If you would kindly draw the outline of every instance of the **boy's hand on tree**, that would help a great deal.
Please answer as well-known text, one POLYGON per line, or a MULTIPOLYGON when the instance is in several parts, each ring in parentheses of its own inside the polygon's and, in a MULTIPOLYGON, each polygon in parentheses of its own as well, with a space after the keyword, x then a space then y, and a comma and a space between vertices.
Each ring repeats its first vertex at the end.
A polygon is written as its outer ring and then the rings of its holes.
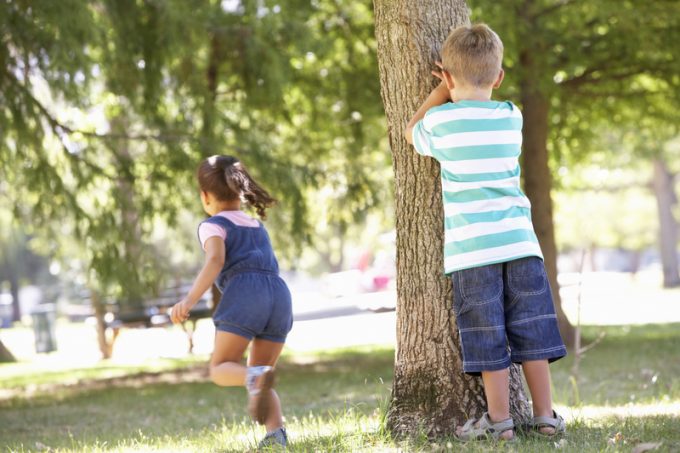
POLYGON ((444 69, 442 64, 441 61, 435 61, 435 65, 440 69, 431 71, 431 74, 439 79, 443 82, 444 82, 444 78, 443 73, 444 69))

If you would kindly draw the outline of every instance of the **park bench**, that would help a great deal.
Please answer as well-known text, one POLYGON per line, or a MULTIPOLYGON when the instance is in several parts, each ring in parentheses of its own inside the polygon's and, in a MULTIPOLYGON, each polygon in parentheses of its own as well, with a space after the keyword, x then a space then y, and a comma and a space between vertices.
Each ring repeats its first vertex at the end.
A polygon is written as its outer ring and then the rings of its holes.
MULTIPOLYGON (((110 348, 112 348, 122 328, 146 328, 165 327, 172 324, 170 317, 170 308, 179 300, 176 290, 170 289, 167 293, 157 298, 146 301, 142 306, 134 309, 126 309, 116 310, 116 306, 112 306, 104 318, 106 331, 112 331, 110 348)), ((194 347, 193 336, 196 329, 196 324, 199 319, 211 317, 213 312, 210 293, 207 293, 192 309, 186 322, 181 324, 182 328, 187 336, 189 352, 192 352, 194 347)))

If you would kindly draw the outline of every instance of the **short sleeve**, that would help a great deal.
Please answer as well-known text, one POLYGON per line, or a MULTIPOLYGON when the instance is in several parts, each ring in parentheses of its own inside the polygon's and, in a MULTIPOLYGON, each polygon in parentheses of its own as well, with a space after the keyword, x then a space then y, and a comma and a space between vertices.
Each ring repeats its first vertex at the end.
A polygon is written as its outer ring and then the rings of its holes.
POLYGON ((202 247, 205 251, 205 242, 211 237, 217 236, 223 239, 221 240, 226 240, 226 230, 222 227, 218 225, 208 222, 204 222, 199 225, 198 232, 198 236, 202 247))
POLYGON ((423 118, 417 122, 412 131, 412 139, 415 150, 420 154, 426 156, 433 156, 431 144, 431 131, 428 131, 424 124, 423 118))

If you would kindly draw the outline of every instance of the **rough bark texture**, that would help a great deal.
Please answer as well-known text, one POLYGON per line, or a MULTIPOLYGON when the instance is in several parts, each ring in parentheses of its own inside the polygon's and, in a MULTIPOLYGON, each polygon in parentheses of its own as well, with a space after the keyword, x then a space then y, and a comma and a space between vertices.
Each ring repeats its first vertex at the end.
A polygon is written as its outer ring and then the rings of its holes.
POLYGON ((658 158, 654 160, 654 174, 653 187, 658 206, 659 226, 659 242, 663 272, 663 285, 667 288, 680 286, 680 276, 679 272, 677 248, 678 240, 678 223, 673 214, 673 208, 677 201, 674 186, 674 179, 663 159, 658 158))
POLYGON ((548 97, 541 90, 541 82, 537 75, 541 74, 539 66, 533 58, 534 50, 526 49, 520 53, 521 78, 520 87, 520 95, 524 119, 523 134, 522 170, 525 192, 532 204, 532 221, 544 256, 544 260, 551 287, 560 330, 563 340, 568 347, 573 347, 575 339, 575 331, 562 309, 557 274, 557 249, 553 219, 553 207, 551 195, 552 183, 547 145, 549 128, 549 115, 550 105, 548 97))
MULTIPOLYGON (((403 130, 410 117, 434 86, 434 80, 430 73, 442 42, 452 27, 468 22, 468 9, 463 0, 433 0, 414 2, 406 0, 374 0, 376 31, 382 96, 385 108, 394 167, 397 241, 397 345, 393 392, 388 418, 389 428, 396 434, 426 433, 432 436, 451 433, 455 426, 471 416, 479 416, 486 409, 481 380, 465 376, 462 372, 462 361, 455 322, 451 309, 452 301, 451 282, 443 275, 443 209, 438 164, 432 159, 419 157, 404 139, 403 130)), ((518 369, 512 368, 511 410, 518 421, 529 414, 518 369)))
POLYGON ((6 347, 2 342, 0 339, 0 363, 13 362, 17 361, 16 360, 12 353, 6 347))

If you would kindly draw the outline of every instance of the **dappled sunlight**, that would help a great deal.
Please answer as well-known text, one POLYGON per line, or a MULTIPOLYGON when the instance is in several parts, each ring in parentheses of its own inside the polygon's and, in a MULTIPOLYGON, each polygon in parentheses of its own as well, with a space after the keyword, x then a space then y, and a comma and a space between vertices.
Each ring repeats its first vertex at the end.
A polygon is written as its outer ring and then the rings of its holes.
POLYGON ((656 271, 648 271, 635 274, 616 272, 587 272, 581 275, 575 273, 567 274, 560 274, 561 291, 563 308, 572 323, 578 323, 579 317, 582 325, 617 325, 680 322, 680 288, 672 289, 662 289, 661 274, 656 271), (581 299, 579 307, 579 292, 581 299))
POLYGON ((586 405, 575 407, 557 405, 556 409, 567 421, 582 420, 596 420, 605 417, 617 417, 622 418, 635 417, 664 416, 671 416, 678 417, 680 423, 680 402, 659 402, 651 404, 636 403, 632 403, 624 405, 607 405, 603 406, 591 405, 586 405))

